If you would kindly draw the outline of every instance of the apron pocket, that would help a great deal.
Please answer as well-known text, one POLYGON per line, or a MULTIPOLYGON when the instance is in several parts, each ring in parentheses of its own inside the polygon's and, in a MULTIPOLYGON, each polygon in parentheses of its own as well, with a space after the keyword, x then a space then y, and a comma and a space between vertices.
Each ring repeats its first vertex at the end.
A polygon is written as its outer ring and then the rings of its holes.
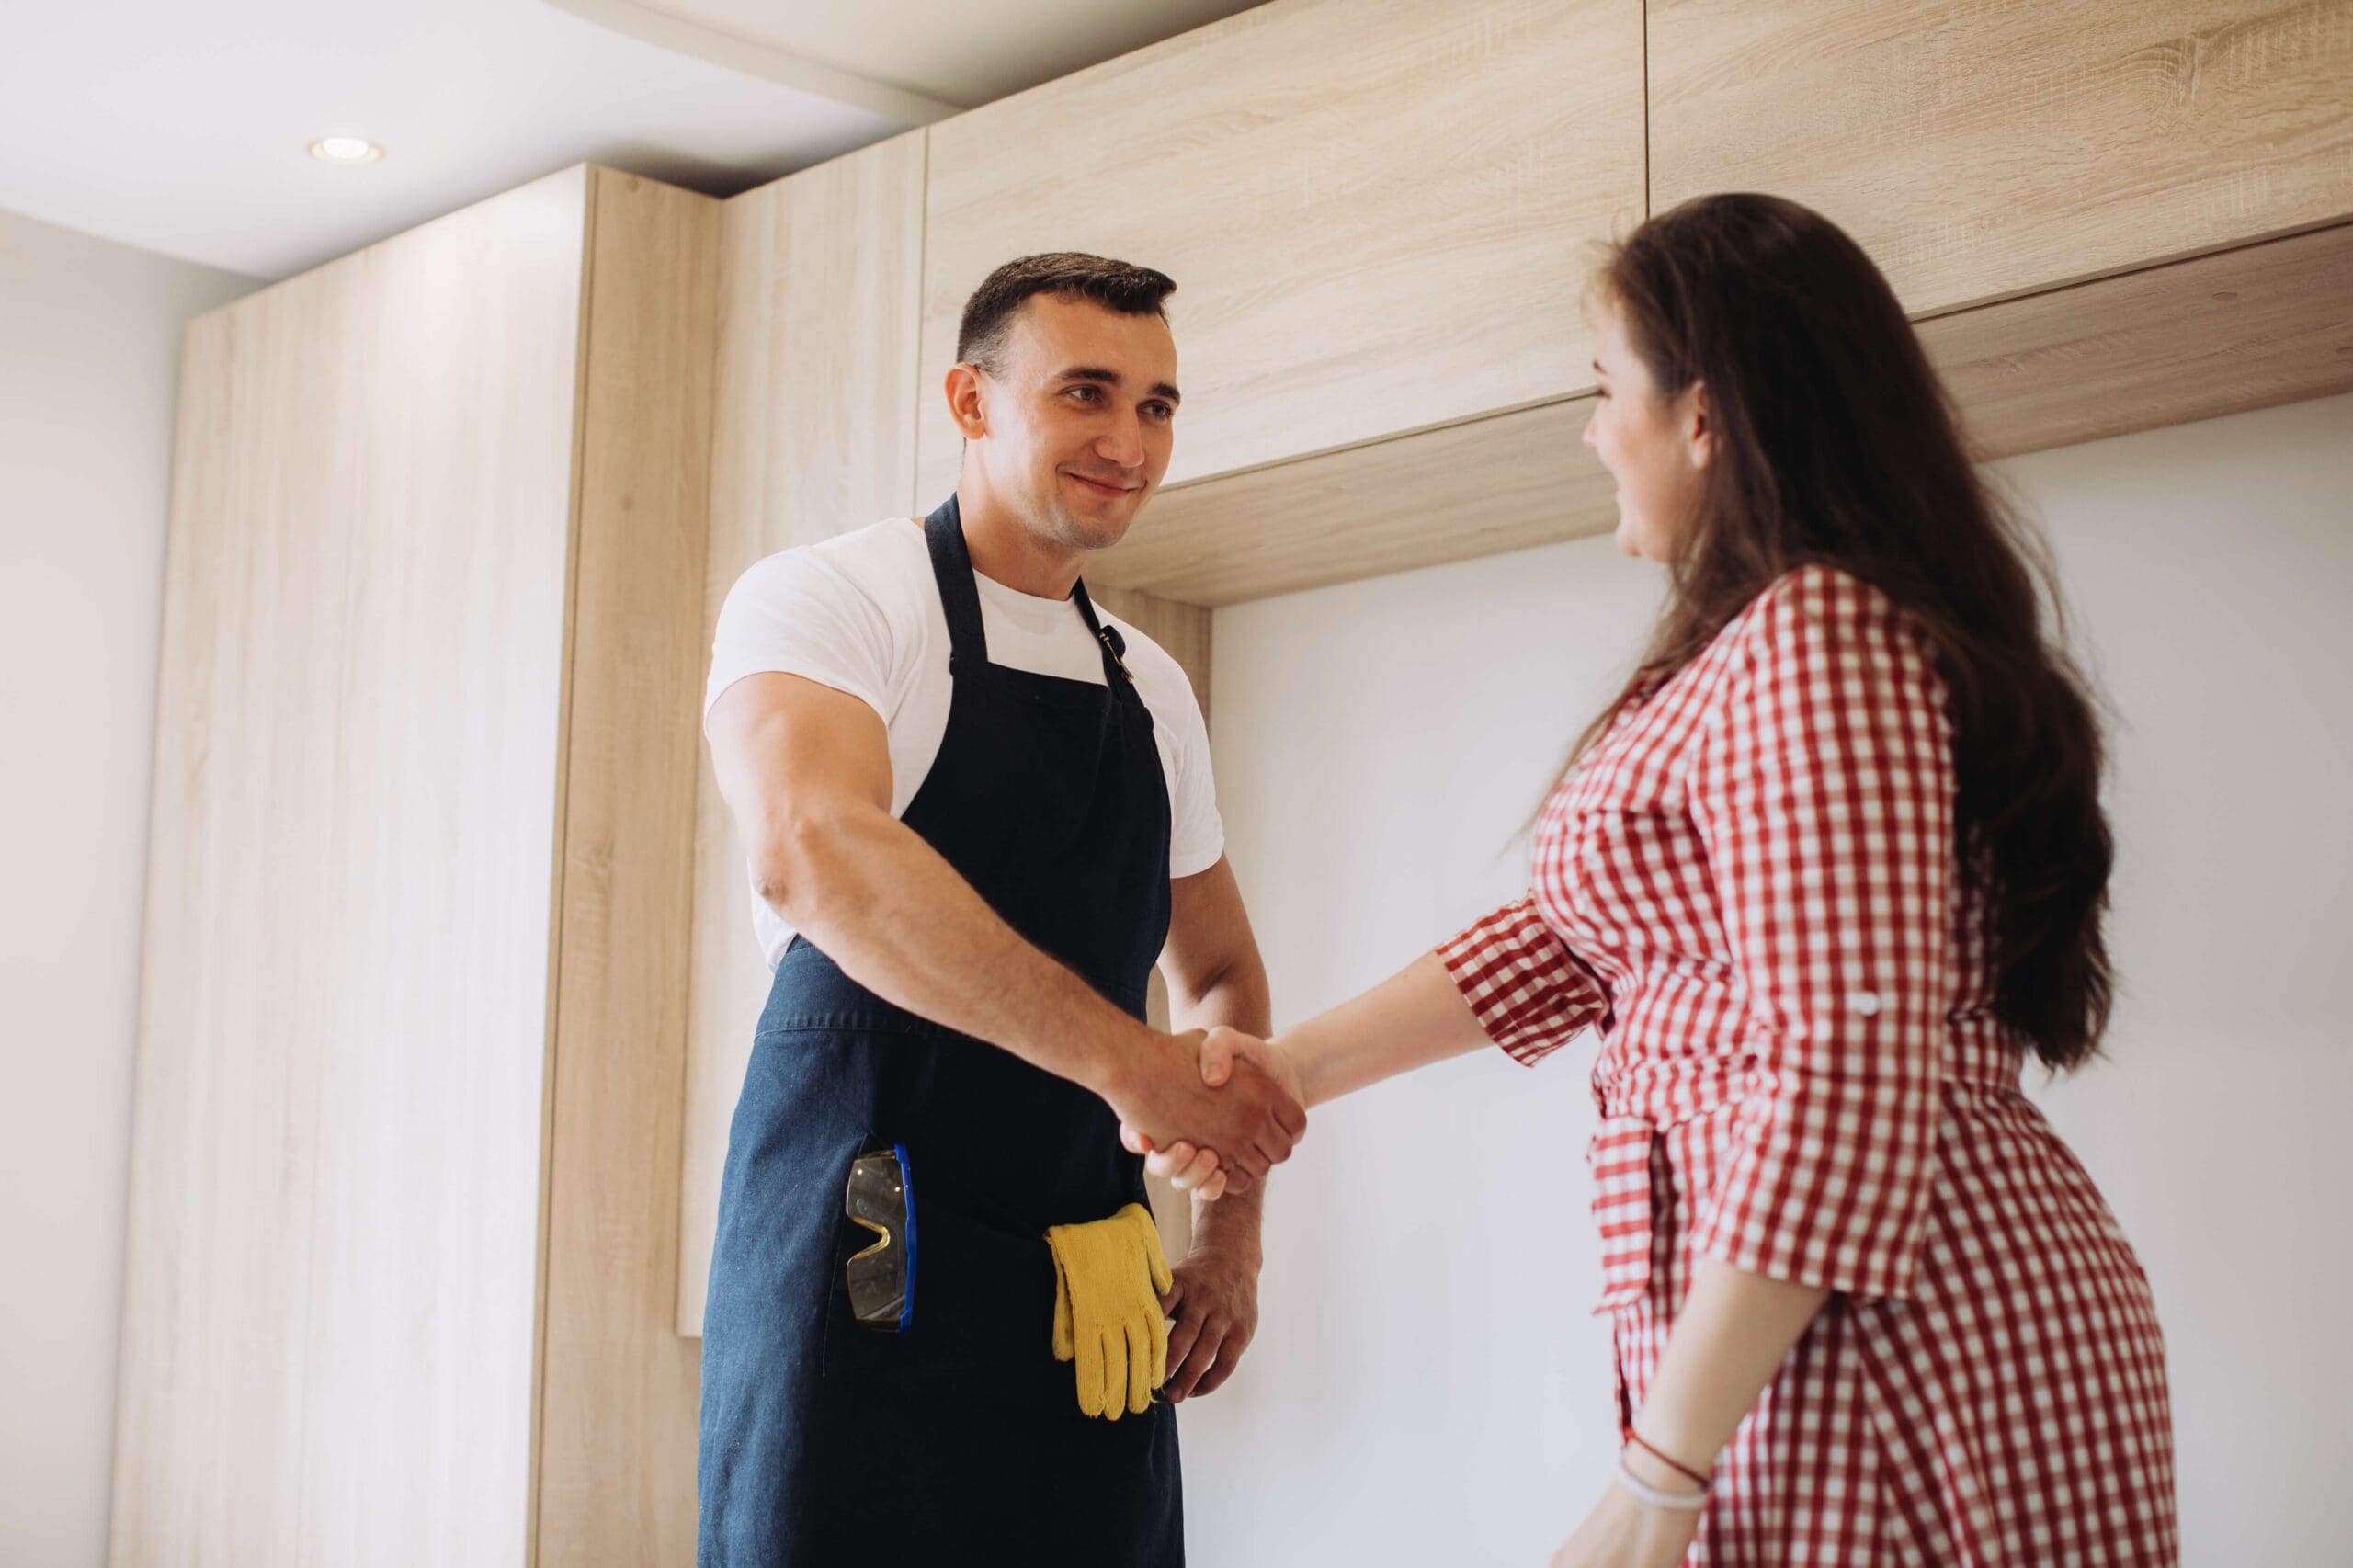
POLYGON ((1606 1118, 1596 1130, 1587 1153, 1594 1187, 1592 1205, 1598 1235, 1602 1291, 1595 1312, 1608 1312, 1642 1299, 1650 1283, 1654 1222, 1651 1163, 1654 1129, 1651 1120, 1638 1117, 1606 1118))

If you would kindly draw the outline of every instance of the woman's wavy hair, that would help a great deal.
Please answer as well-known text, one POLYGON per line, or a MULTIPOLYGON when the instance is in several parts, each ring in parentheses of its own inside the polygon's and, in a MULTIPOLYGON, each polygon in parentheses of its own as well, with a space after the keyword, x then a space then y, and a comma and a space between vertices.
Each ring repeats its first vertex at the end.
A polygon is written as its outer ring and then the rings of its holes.
POLYGON ((1631 697, 1681 668, 1771 583, 1798 566, 1826 563, 1875 586, 1917 619, 1949 692, 1958 778, 1956 814, 1963 865, 1985 892, 1994 1009, 2053 1070, 2074 1069, 2096 1053, 2112 1006, 2113 979, 2102 929, 2112 860, 2112 836, 2099 798, 2104 762, 2101 725, 2087 685, 2060 644, 2064 614, 2045 546, 1972 466, 1953 406, 1889 284, 1854 240, 1821 215, 1786 199, 1753 193, 1698 197, 1651 219, 1609 250, 1592 279, 1592 302, 1614 312, 1662 396, 1703 385, 1713 445, 1696 513, 1679 540, 1667 599, 1634 676, 1578 741, 1571 766, 1631 697))

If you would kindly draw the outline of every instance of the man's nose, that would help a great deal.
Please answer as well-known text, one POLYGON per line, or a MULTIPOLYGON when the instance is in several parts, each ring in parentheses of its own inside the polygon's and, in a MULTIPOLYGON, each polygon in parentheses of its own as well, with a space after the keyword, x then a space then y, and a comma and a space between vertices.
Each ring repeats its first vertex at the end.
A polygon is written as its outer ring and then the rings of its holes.
POLYGON ((1106 460, 1125 468, 1135 468, 1142 464, 1144 453, 1140 419, 1131 410, 1114 415, 1109 426, 1098 436, 1095 444, 1098 455, 1106 460))

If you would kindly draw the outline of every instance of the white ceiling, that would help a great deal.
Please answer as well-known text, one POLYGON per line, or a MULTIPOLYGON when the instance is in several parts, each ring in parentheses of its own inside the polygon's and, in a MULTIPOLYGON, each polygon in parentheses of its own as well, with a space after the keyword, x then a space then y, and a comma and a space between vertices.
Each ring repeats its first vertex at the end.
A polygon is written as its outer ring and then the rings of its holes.
POLYGON ((923 122, 1247 8, 1234 0, 10 0, 0 30, 0 209, 260 278, 283 277, 577 161, 596 161, 713 193, 729 195, 923 122), (308 143, 326 134, 359 134, 388 148, 381 163, 332 167, 307 155, 308 143))
POLYGON ((972 108, 1249 8, 1257 0, 986 0, 959 5, 950 0, 862 0, 854 4, 813 3, 809 0, 549 0, 626 30, 651 25, 676 33, 677 46, 695 51, 689 31, 725 48, 747 41, 847 70, 869 80, 899 87, 949 106, 972 108))

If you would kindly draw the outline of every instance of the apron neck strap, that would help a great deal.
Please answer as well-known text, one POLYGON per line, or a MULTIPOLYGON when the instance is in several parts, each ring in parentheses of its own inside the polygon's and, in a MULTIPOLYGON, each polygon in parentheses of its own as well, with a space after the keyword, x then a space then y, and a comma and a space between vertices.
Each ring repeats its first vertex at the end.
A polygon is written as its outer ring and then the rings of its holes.
MULTIPOLYGON (((925 534, 950 636, 951 663, 987 664, 986 642, 974 573, 961 525, 959 500, 953 494, 925 520, 925 534)), ((1124 663, 1124 641, 1116 629, 1102 626, 1082 580, 1074 582, 1072 597, 1083 619, 1101 649, 1106 684, 1113 692, 1133 687, 1133 678, 1124 663)))
POLYGON ((951 664, 968 662, 977 665, 987 663, 986 642, 973 572, 961 526, 959 500, 953 494, 925 520, 925 531, 933 570, 950 636, 951 664))
POLYGON ((1124 662, 1124 642, 1117 629, 1105 627, 1098 619, 1082 578, 1074 584, 1073 597, 1085 622, 1101 648, 1107 687, 1116 693, 1125 687, 1133 689, 1133 677, 1124 662))

